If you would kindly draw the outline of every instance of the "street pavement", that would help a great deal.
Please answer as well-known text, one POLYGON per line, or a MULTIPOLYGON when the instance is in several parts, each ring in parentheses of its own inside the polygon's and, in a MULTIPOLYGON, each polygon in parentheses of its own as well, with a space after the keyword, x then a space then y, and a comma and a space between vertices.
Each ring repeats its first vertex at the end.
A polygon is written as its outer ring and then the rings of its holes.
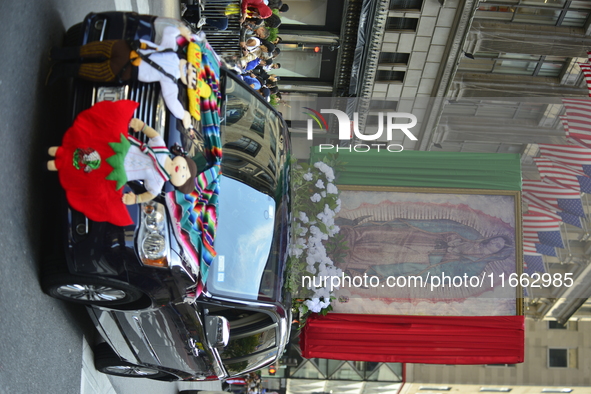
POLYGON ((148 379, 138 378, 128 378, 111 376, 98 372, 94 367, 92 350, 85 337, 83 339, 83 350, 80 394, 106 394, 143 393, 175 394, 180 390, 196 389, 203 390, 221 390, 222 385, 220 381, 204 382, 161 382, 148 379))
POLYGON ((195 383, 177 382, 169 383, 138 379, 112 377, 98 373, 94 368, 92 351, 87 343, 94 343, 96 332, 84 308, 49 297, 40 290, 39 279, 55 231, 55 223, 43 220, 47 213, 55 209, 58 197, 52 193, 57 186, 58 178, 41 170, 47 159, 47 148, 60 141, 54 137, 63 134, 69 123, 67 90, 56 86, 45 86, 45 78, 49 69, 48 50, 53 46, 60 46, 66 29, 81 21, 87 13, 117 9, 174 17, 179 15, 179 0, 36 0, 25 2, 0 0, 0 36, 3 44, 0 51, 3 62, 0 72, 0 182, 0 246, 3 256, 0 266, 0 331, 4 334, 0 346, 0 394, 79 394, 176 394, 179 388, 219 389, 220 382, 195 383))

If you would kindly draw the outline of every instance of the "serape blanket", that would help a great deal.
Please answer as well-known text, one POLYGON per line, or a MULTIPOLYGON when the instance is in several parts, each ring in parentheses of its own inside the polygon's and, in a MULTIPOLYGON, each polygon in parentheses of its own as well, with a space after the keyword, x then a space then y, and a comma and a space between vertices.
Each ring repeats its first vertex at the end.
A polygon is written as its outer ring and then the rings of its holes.
POLYGON ((205 79, 211 90, 210 97, 200 99, 201 122, 204 139, 204 154, 208 165, 196 176, 194 191, 186 195, 178 191, 169 192, 166 199, 176 204, 169 204, 172 214, 177 219, 181 232, 176 229, 185 250, 193 260, 199 262, 198 272, 193 272, 200 275, 197 293, 199 293, 207 279, 209 266, 216 255, 214 245, 217 223, 217 206, 219 191, 219 179, 221 172, 222 145, 220 135, 220 120, 219 107, 221 100, 221 95, 219 84, 220 63, 213 50, 206 40, 199 40, 198 44, 202 55, 202 69, 197 70, 201 77, 205 79))

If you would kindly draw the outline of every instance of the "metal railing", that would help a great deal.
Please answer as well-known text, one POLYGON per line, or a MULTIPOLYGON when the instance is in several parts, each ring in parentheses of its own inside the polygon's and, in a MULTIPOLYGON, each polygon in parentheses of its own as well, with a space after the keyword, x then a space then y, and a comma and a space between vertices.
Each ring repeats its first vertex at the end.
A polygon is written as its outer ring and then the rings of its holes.
POLYGON ((228 17, 228 27, 224 30, 219 30, 207 24, 203 25, 201 29, 207 36, 208 41, 217 53, 223 57, 236 55, 240 54, 239 44, 240 42, 240 0, 202 0, 201 2, 204 6, 201 12, 201 18, 219 18, 228 17), (239 11, 226 16, 226 9, 233 9, 239 11))

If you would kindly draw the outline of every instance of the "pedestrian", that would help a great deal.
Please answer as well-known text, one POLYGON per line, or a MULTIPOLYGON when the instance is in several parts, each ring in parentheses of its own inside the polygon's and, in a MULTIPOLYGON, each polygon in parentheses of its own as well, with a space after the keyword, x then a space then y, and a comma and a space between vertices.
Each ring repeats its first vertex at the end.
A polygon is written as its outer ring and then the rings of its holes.
POLYGON ((242 15, 240 21, 241 23, 245 21, 249 16, 257 17, 262 19, 266 19, 273 15, 272 10, 265 4, 263 0, 242 0, 241 5, 241 9, 242 15), (248 11, 249 8, 255 11, 248 11))

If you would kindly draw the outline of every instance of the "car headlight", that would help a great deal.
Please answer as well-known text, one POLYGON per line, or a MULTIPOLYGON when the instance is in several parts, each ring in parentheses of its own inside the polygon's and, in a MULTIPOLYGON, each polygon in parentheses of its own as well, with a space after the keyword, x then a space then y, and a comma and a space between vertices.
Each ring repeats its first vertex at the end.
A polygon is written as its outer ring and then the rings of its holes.
POLYGON ((137 241, 138 250, 143 264, 155 267, 164 268, 168 267, 169 242, 166 224, 166 216, 165 207, 161 204, 152 201, 141 204, 141 212, 140 217, 141 221, 137 241))

